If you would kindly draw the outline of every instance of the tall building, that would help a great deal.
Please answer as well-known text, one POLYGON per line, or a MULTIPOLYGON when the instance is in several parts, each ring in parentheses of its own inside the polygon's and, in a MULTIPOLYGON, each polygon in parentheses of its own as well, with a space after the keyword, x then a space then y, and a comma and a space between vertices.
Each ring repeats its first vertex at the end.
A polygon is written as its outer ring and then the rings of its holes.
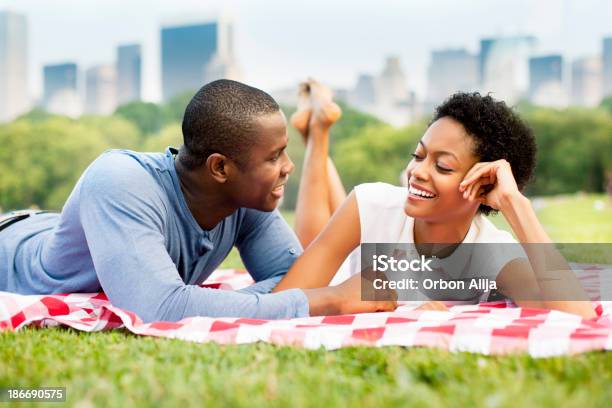
POLYGON ((431 62, 428 71, 427 104, 427 110, 432 107, 437 105, 454 93, 460 91, 468 92, 477 90, 479 81, 478 57, 470 53, 464 49, 445 49, 431 52, 431 62))
POLYGON ((223 62, 233 57, 233 34, 232 25, 228 22, 221 20, 205 23, 181 26, 163 27, 161 31, 161 57, 162 79, 162 99, 167 100, 182 92, 189 91, 194 91, 200 88, 205 82, 206 69, 215 56, 223 62))
POLYGON ((237 62, 233 56, 227 55, 223 55, 219 53, 215 53, 204 69, 203 83, 208 83, 220 79, 242 80, 242 72, 237 62))
POLYGON ((87 69, 86 76, 86 92, 85 109, 86 113, 101 115, 109 115, 113 113, 117 105, 117 76, 115 66, 111 65, 101 65, 87 69))
POLYGON ((117 100, 118 104, 124 104, 133 101, 141 100, 141 77, 142 67, 141 46, 138 44, 132 44, 117 47, 117 63, 116 67, 117 77, 117 100))
POLYGON ((28 110, 30 106, 28 95, 27 58, 28 41, 27 36, 27 22, 25 16, 9 12, 0 12, 0 122, 10 121, 28 110))
POLYGON ((376 100, 375 78, 369 74, 359 74, 356 85, 349 98, 349 103, 361 110, 368 111, 374 107, 376 100))
POLYGON ((407 84, 407 79, 398 57, 391 56, 386 58, 385 65, 376 82, 376 103, 384 105, 394 105, 406 100, 409 94, 407 84))
POLYGON ((563 59, 561 55, 550 55, 544 56, 533 57, 529 59, 529 97, 532 102, 538 105, 561 107, 567 105, 567 98, 563 82, 563 59))
POLYGON ((48 65, 44 66, 43 70, 44 74, 44 89, 43 104, 44 108, 50 112, 74 117, 79 116, 82 112, 82 102, 78 92, 77 81, 77 65, 74 63, 64 63, 66 64, 48 65))
POLYGON ((604 97, 612 95, 612 37, 608 37, 603 39, 603 51, 602 55, 603 71, 603 95, 604 97))
POLYGON ((207 83, 215 80, 222 79, 242 80, 243 75, 240 67, 237 61, 234 51, 233 25, 229 21, 221 20, 218 26, 218 36, 219 42, 217 50, 204 68, 204 77, 203 82, 207 83))
POLYGON ((572 104, 582 106, 592 107, 600 103, 602 95, 602 60, 598 57, 587 57, 575 60, 572 65, 572 77, 571 90, 572 104))
POLYGON ((497 99, 502 99, 509 103, 514 103, 528 94, 529 74, 528 60, 535 48, 536 42, 535 38, 530 36, 516 36, 514 37, 503 37, 482 39, 480 45, 479 71, 480 75, 480 88, 484 93, 492 92, 497 99))

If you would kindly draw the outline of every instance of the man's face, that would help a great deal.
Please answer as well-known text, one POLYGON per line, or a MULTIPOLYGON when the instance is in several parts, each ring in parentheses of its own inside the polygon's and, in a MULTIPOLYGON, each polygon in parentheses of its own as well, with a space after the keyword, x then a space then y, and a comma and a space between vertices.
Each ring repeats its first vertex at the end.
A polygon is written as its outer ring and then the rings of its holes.
POLYGON ((251 208, 263 211, 273 211, 278 205, 280 200, 283 196, 288 177, 295 167, 286 152, 288 137, 286 120, 283 112, 279 111, 272 114, 260 117, 257 121, 253 137, 254 143, 245 159, 244 165, 235 172, 235 176, 230 181, 230 194, 239 207, 251 208))

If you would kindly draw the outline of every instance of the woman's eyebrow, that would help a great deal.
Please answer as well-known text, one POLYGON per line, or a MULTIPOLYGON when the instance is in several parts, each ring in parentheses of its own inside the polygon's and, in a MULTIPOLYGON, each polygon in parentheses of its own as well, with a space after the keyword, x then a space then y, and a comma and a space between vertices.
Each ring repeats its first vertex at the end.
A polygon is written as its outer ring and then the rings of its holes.
MULTIPOLYGON (((451 152, 447 151, 435 151, 437 152, 432 152, 435 153, 438 155, 449 155, 456 159, 458 162, 459 160, 456 155, 451 152)), ((425 144, 422 140, 419 140, 419 142, 423 147, 426 151, 427 149, 427 148, 425 144)))

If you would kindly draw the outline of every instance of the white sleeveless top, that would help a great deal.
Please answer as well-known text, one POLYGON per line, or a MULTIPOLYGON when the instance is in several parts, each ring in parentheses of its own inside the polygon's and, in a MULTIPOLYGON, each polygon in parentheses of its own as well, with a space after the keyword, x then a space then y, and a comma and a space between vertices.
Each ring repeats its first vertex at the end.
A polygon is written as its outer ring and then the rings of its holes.
MULTIPOLYGON (((366 183, 355 187, 355 191, 359 212, 361 231, 361 243, 414 243, 414 218, 406 215, 404 211, 404 205, 407 198, 408 191, 406 187, 399 187, 384 183, 366 183)), ((518 243, 511 234, 494 226, 483 214, 477 214, 474 218, 467 234, 462 243, 518 243)), ((495 280, 502 268, 513 259, 526 256, 518 244, 509 250, 507 245, 503 250, 495 251, 496 246, 492 246, 493 250, 487 253, 486 259, 478 260, 470 258, 470 262, 484 262, 486 266, 478 265, 479 270, 486 270, 488 279, 495 280)), ((360 247, 357 247, 346 259, 330 283, 331 287, 337 285, 360 271, 360 247)), ((456 262, 459 258, 465 261, 468 257, 457 255, 458 249, 448 257, 438 260, 440 264, 456 262)))

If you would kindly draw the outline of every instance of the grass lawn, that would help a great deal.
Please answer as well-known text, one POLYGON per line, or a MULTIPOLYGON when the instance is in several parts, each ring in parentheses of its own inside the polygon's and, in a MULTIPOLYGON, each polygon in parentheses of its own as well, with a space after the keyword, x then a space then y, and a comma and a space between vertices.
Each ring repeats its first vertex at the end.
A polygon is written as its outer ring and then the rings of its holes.
MULTIPOLYGON (((609 406, 612 395, 612 353, 593 352, 571 357, 533 359, 524 355, 492 357, 427 349, 381 348, 354 347, 331 352, 313 351, 260 344, 240 346, 222 346, 137 336, 121 331, 88 334, 62 328, 40 330, 29 328, 17 333, 0 333, 0 386, 63 386, 67 388, 67 404, 87 407, 92 405, 117 406, 147 405, 274 406, 404 406, 408 404, 420 406, 441 405, 520 406, 524 405, 567 406, 609 406)), ((595 202, 603 197, 587 196, 547 199, 538 214, 555 241, 612 242, 612 209, 610 205, 599 211, 594 210, 595 202)), ((224 267, 241 267, 240 258, 235 253, 225 262, 224 267)), ((500 216, 493 219, 496 224, 504 224, 500 216)))

